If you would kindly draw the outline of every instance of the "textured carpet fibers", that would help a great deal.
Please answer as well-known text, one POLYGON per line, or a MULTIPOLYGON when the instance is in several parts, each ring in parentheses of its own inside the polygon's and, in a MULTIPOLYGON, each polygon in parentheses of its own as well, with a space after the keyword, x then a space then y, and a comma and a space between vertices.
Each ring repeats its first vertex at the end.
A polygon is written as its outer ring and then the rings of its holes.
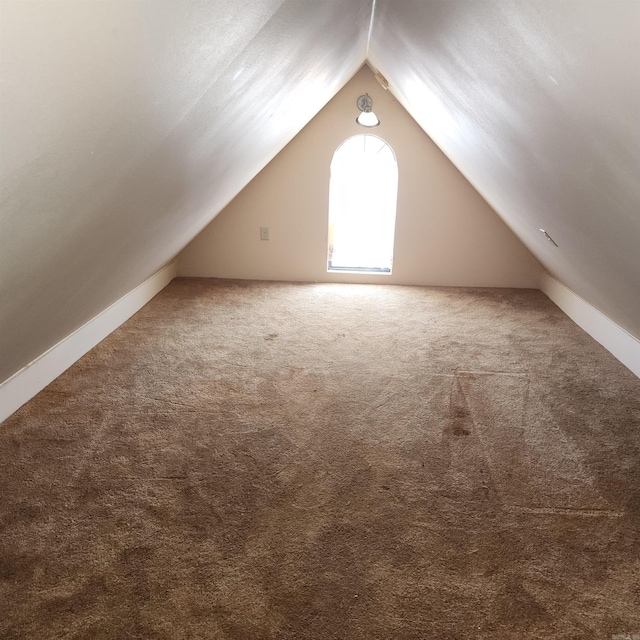
POLYGON ((0 638, 112 639, 476 639, 603 638, 640 632, 640 381, 562 314, 542 293, 530 290, 448 289, 388 286, 269 283, 179 279, 0 427, 0 638))

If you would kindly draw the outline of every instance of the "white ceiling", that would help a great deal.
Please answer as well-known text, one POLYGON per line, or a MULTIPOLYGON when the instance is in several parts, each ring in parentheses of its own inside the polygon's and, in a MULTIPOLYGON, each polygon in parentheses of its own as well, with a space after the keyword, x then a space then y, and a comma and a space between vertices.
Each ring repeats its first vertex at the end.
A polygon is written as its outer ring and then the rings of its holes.
POLYGON ((0 381, 9 376, 156 271, 180 251, 335 94, 367 59, 389 79, 392 92, 554 276, 636 336, 640 335, 640 1, 551 0, 478 2, 473 0, 174 0, 29 2, 1 0, 2 193, 0 227, 0 381), (538 227, 546 228, 560 247, 545 241, 538 227))
POLYGON ((635 336, 640 336, 640 1, 554 0, 477 2, 470 0, 419 2, 411 0, 378 0, 369 57, 391 82, 391 89, 410 113, 543 264, 548 271, 635 336), (556 249, 538 230, 545 228, 559 245, 556 249))

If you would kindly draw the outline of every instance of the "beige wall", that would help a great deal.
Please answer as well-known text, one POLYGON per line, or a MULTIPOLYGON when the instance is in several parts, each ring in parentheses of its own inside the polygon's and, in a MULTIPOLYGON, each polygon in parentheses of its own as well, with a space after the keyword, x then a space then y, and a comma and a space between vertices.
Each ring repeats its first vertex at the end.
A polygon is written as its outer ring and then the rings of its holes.
POLYGON ((543 270, 537 261, 394 98, 377 83, 368 67, 363 67, 335 97, 233 201, 184 249, 179 258, 179 275, 251 279, 339 282, 356 282, 464 286, 537 287, 543 270), (396 153, 399 172, 399 186, 393 273, 389 275, 330 273, 326 271, 329 168, 334 151, 347 137, 368 131, 355 124, 357 97, 366 92, 372 97, 381 125, 371 131, 388 142, 396 153), (269 241, 260 241, 260 227, 269 227, 269 241))

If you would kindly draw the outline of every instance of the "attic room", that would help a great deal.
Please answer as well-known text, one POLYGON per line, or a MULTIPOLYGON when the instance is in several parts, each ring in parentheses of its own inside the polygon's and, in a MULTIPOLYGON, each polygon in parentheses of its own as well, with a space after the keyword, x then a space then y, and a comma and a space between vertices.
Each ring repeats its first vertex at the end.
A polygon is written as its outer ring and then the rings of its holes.
POLYGON ((420 0, 219 0, 43 1, 0 0, 0 152, 2 184, 0 232, 0 638, 389 638, 640 638, 640 10, 637 0, 420 0), (365 113, 377 126, 357 124, 365 113))

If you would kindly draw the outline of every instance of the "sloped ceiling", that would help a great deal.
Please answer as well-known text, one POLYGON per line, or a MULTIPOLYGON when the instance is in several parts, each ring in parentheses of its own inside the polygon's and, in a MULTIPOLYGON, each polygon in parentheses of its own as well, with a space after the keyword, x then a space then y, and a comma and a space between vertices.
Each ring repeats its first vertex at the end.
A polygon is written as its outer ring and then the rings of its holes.
POLYGON ((489 2, 470 0, 251 0, 87 2, 69 0, 30 2, 3 0, 1 45, 2 189, 0 232, 0 381, 6 378, 152 274, 181 250, 251 179, 313 117, 367 60, 387 77, 397 98, 541 261, 551 273, 636 336, 640 336, 640 104, 640 2, 550 0, 489 2), (554 248, 537 229, 546 228, 560 246, 554 248))
POLYGON ((391 81, 391 90, 417 121, 549 271, 570 288, 635 336, 640 336, 640 1, 539 0, 479 2, 471 0, 417 2, 413 0, 378 0, 368 59, 391 81), (559 246, 552 245, 538 229, 546 229, 559 246))
POLYGON ((191 1, 179 0, 2 2, 2 162, 3 184, 1 231, 0 381, 9 376, 141 282, 172 258, 237 194, 334 95, 364 63, 371 12, 371 0, 235 0, 191 1))

